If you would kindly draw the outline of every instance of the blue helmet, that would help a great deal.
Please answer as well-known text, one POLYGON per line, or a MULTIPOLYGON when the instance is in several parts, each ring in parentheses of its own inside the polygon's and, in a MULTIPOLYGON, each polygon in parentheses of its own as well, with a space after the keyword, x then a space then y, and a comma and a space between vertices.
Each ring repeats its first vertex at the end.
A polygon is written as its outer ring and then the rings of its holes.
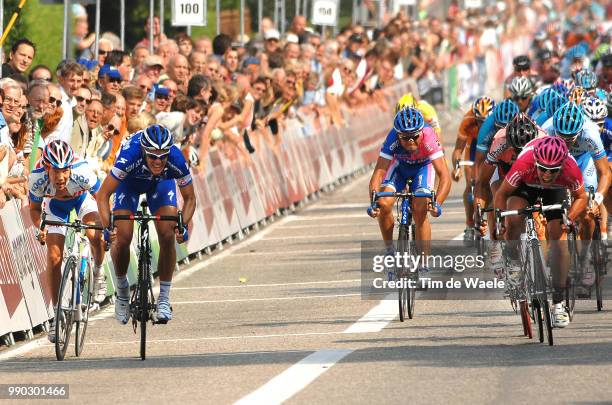
POLYGON ((398 132, 407 133, 416 132, 420 130, 424 127, 424 119, 420 111, 417 109, 409 107, 401 110, 396 114, 394 121, 394 129, 398 132))
POLYGON ((556 93, 549 98, 547 103, 546 106, 546 111, 547 115, 549 118, 554 116, 555 112, 562 106, 568 102, 568 98, 563 95, 558 93, 556 93))
POLYGON ((140 140, 141 146, 146 150, 169 150, 172 145, 172 136, 168 130, 162 125, 154 124, 143 130, 140 140))
POLYGON ((494 119, 495 125, 499 126, 504 127, 519 113, 519 107, 515 102, 510 99, 506 99, 497 105, 494 112, 494 119))
POLYGON ((560 94, 565 95, 566 95, 569 93, 569 89, 564 82, 557 82, 552 85, 552 88, 560 94))
POLYGON ((584 115, 581 107, 575 103, 571 102, 567 102, 556 111, 553 117, 553 128, 559 136, 567 136, 572 137, 578 134, 582 129, 584 125, 584 115))
POLYGON ((538 108, 542 111, 546 111, 546 107, 549 101, 553 96, 558 95, 560 94, 551 87, 547 87, 549 88, 544 89, 537 97, 538 108))
POLYGON ((577 72, 575 81, 577 86, 580 86, 587 90, 591 90, 597 87, 597 76, 593 70, 589 69, 584 69, 578 72, 577 72))

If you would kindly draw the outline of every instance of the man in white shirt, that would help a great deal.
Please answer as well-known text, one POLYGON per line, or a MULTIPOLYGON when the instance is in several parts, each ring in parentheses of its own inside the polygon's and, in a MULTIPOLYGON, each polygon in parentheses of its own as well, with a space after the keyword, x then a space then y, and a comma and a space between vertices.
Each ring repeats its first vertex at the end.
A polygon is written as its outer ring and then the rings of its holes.
POLYGON ((70 103, 70 99, 62 94, 60 87, 52 83, 48 84, 49 96, 49 108, 54 109, 61 107, 63 112, 60 121, 54 131, 51 132, 46 138, 47 142, 54 139, 60 139, 69 144, 71 143, 73 119, 72 107, 70 103))

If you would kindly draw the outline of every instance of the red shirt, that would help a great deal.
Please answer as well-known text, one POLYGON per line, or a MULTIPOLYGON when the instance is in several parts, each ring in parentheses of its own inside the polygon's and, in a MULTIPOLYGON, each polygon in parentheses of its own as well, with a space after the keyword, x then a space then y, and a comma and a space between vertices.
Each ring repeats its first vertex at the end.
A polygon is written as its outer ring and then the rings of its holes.
POLYGON ((543 185, 538 177, 534 154, 533 147, 526 146, 521 153, 506 176, 506 181, 514 187, 518 187, 522 184, 533 187, 544 188, 566 188, 573 192, 579 189, 583 184, 583 176, 574 158, 570 154, 565 160, 562 166, 561 171, 552 184, 543 185))

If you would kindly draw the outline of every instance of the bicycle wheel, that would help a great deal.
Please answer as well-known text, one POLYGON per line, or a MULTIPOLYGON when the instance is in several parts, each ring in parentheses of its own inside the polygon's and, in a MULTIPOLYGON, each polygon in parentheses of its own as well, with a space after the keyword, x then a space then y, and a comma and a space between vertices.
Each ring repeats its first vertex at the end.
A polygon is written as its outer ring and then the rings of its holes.
POLYGON ((546 332, 548 344, 551 346, 554 344, 553 337, 553 330, 551 313, 550 306, 548 299, 542 303, 544 304, 543 305, 542 310, 544 314, 544 319, 546 326, 546 332))
MULTIPOLYGON (((419 279, 419 274, 418 269, 413 269, 415 270, 408 275, 409 279, 414 281, 414 287, 410 287, 410 284, 408 285, 407 290, 407 310, 409 319, 413 319, 415 312, 416 295, 417 287, 419 279)), ((407 251, 410 256, 413 252, 412 240, 414 242, 414 236, 415 228, 413 224, 408 227, 409 231, 408 233, 410 236, 407 241, 407 251)))
POLYGON ((148 271, 148 267, 146 263, 141 263, 142 268, 138 271, 142 273, 140 279, 138 302, 139 308, 140 334, 140 355, 142 360, 145 360, 146 356, 146 330, 148 318, 148 304, 149 306, 148 297, 149 289, 147 283, 150 276, 147 275, 148 271))
POLYGON ((62 278, 58 296, 58 303, 56 308, 55 321, 55 347, 56 357, 59 362, 64 359, 69 343, 72 328, 74 303, 73 299, 75 295, 75 281, 76 257, 69 256, 64 266, 62 278))
POLYGON ((537 299, 533 299, 532 304, 532 309, 533 317, 538 327, 537 329, 539 342, 542 343, 544 342, 544 328, 542 316, 542 312, 541 310, 539 301, 537 299))
MULTIPOLYGON (((535 280, 536 294, 535 296, 539 304, 538 307, 539 314, 538 321, 538 326, 540 330, 543 326, 545 326, 547 338, 549 345, 553 345, 553 340, 552 323, 549 302, 548 303, 547 293, 546 276, 544 270, 540 247, 538 240, 532 240, 531 245, 531 251, 533 260, 535 280), (546 325, 539 325, 544 322, 546 325)), ((540 342, 544 342, 544 336, 541 332, 540 336, 540 342)))
POLYGON ((606 247, 600 240, 595 240, 595 236, 592 242, 592 250, 593 248, 592 257, 594 266, 595 276, 596 302, 597 310, 600 311, 603 309, 603 278, 605 273, 606 259, 605 251, 606 247))
POLYGON ((523 325, 524 335, 531 339, 533 338, 533 332, 530 314, 529 313, 529 308, 528 301, 524 300, 519 303, 521 313, 521 317, 523 325))
POLYGON ((88 324, 89 310, 93 300, 93 274, 91 256, 87 262, 87 263, 83 274, 79 276, 79 280, 81 299, 80 303, 81 317, 80 321, 76 321, 75 332, 75 354, 78 358, 82 352, 84 344, 85 336, 88 324))
MULTIPOLYGON (((398 290, 398 295, 399 317, 402 323, 407 317, 411 317, 408 312, 409 300, 409 290, 407 286, 401 285, 398 290)), ((402 254, 407 251, 408 247, 408 232, 405 225, 400 225, 398 239, 398 252, 402 254)), ((400 269, 396 268, 397 276, 397 280, 399 281, 406 276, 405 269, 400 269)))
POLYGON ((570 320, 571 321, 573 320, 576 298, 576 294, 577 278, 579 262, 575 237, 573 233, 568 235, 568 247, 570 258, 570 268, 566 283, 566 306, 570 320))

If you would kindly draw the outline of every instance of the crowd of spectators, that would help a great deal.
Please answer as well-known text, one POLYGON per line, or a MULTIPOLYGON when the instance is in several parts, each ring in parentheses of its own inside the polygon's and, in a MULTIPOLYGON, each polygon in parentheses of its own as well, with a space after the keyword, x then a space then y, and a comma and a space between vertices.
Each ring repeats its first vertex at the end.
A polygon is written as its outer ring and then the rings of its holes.
MULTIPOLYGON (((388 111, 384 95, 385 89, 402 80, 408 81, 416 98, 426 97, 439 88, 449 67, 457 67, 461 103, 497 91, 501 78, 511 73, 512 63, 504 59, 504 47, 521 45, 513 53, 528 51, 538 61, 533 68, 546 69, 544 55, 554 60, 549 68, 558 66, 568 49, 588 37, 590 46, 600 46, 611 39, 589 29, 611 15, 601 0, 579 0, 566 4, 562 1, 535 0, 529 5, 523 1, 507 0, 479 11, 462 10, 453 3, 445 20, 425 16, 415 20, 402 11, 386 19, 382 30, 353 25, 342 28, 336 38, 325 38, 309 27, 304 16, 295 16, 288 32, 281 35, 268 17, 263 19, 259 35, 237 42, 227 35, 193 38, 182 32, 170 39, 161 32, 158 17, 145 23, 143 37, 130 51, 121 49, 116 35, 106 32, 98 41, 98 56, 94 53, 96 37, 88 32, 87 18, 77 14, 74 43, 78 59, 60 61, 57 66, 31 66, 37 46, 25 37, 13 43, 2 66, 0 133, 0 209, 8 198, 27 200, 27 177, 48 141, 58 138, 65 140, 104 177, 113 163, 122 142, 131 134, 155 122, 167 126, 194 169, 205 170, 209 148, 216 148, 227 157, 249 164, 250 155, 263 148, 279 150, 288 118, 305 122, 307 117, 318 116, 329 125, 348 126, 345 113, 375 102, 388 111), (563 28, 557 21, 575 25, 570 39, 560 37, 563 28), (153 31, 154 52, 150 54, 149 29, 153 31), (537 42, 522 40, 536 35, 537 42)), ((312 128, 304 123, 302 136, 312 136, 312 128)))

